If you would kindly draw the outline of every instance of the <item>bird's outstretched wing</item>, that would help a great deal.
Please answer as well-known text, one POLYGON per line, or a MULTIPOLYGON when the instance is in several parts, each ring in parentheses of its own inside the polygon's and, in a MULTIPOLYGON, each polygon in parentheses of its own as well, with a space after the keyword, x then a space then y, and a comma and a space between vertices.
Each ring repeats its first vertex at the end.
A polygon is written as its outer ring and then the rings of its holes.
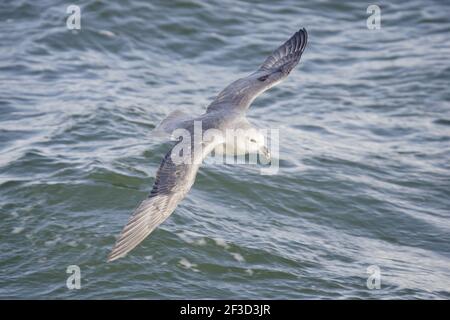
POLYGON ((303 28, 297 32, 288 40, 273 52, 254 73, 244 78, 237 80, 224 89, 208 107, 207 112, 222 110, 229 110, 245 112, 255 98, 260 94, 285 79, 289 74, 293 68, 297 65, 306 46, 308 37, 306 29, 303 28))
POLYGON ((217 145, 219 141, 215 142, 203 142, 201 147, 189 144, 189 147, 181 148, 179 142, 165 155, 158 170, 153 188, 150 194, 137 208, 122 231, 113 249, 108 257, 108 261, 112 261, 124 256, 141 242, 168 217, 174 211, 178 204, 186 195, 191 188, 195 180, 196 175, 203 158, 217 145), (191 157, 184 155, 184 162, 180 157, 181 153, 191 152, 193 149, 191 157), (186 161, 189 157, 190 161, 186 161))

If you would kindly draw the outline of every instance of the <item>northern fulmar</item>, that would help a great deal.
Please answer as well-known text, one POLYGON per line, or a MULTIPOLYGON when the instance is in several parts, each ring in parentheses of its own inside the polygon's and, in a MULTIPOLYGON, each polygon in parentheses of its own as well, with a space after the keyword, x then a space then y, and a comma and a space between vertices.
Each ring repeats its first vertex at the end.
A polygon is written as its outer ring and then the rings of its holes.
POLYGON ((263 135, 246 119, 246 112, 253 101, 258 95, 284 80, 298 63, 307 44, 307 31, 303 28, 297 32, 288 40, 273 52, 255 72, 246 77, 236 80, 224 89, 207 108, 205 113, 197 117, 191 117, 185 113, 177 111, 173 112, 159 125, 158 129, 168 133, 173 133, 180 129, 194 136, 195 123, 200 122, 202 126, 201 131, 201 139, 178 139, 163 159, 157 172, 155 181, 150 194, 137 208, 122 231, 108 258, 109 262, 124 256, 140 243, 172 213, 191 188, 203 159, 213 151, 218 152, 224 148, 235 154, 261 153, 270 159, 270 154, 263 135), (219 133, 232 129, 245 129, 236 138, 229 139, 219 133), (216 133, 206 138, 204 133, 212 131, 216 133))

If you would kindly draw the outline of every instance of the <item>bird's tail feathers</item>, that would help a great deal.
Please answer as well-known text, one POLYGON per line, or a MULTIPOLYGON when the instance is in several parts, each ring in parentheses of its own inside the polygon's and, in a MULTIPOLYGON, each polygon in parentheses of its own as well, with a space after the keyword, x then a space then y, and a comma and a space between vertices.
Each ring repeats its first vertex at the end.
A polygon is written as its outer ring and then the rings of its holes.
POLYGON ((185 112, 178 110, 172 112, 164 119, 161 122, 153 131, 154 136, 171 138, 171 134, 177 129, 184 128, 183 124, 188 121, 193 119, 190 115, 185 112))

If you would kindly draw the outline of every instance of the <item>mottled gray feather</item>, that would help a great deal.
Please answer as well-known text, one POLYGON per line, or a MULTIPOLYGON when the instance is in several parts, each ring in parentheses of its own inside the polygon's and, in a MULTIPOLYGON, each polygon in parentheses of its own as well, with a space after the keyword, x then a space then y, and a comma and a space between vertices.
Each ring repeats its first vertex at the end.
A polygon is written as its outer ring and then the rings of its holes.
POLYGON ((173 212, 179 203, 186 195, 191 188, 195 180, 196 175, 202 159, 209 153, 216 144, 211 142, 208 145, 204 145, 202 149, 198 148, 193 148, 194 152, 190 163, 174 163, 173 159, 171 155, 176 145, 166 154, 162 161, 157 173, 153 188, 148 198, 143 201, 133 213, 120 235, 113 249, 108 258, 109 262, 124 256, 141 242, 173 212))
POLYGON ((256 97, 263 92, 285 79, 291 71, 298 63, 305 48, 307 43, 307 32, 304 28, 296 33, 287 41, 272 53, 259 68, 255 72, 248 76, 237 80, 225 88, 207 108, 207 112, 213 112, 224 109, 227 109, 232 112, 245 112, 256 97))

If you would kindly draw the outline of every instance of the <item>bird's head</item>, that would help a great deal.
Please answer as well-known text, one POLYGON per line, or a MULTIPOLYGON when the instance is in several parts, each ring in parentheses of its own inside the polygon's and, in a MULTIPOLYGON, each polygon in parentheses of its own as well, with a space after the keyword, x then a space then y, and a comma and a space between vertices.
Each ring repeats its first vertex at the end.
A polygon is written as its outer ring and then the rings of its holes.
POLYGON ((266 140, 265 137, 261 131, 257 129, 253 128, 246 130, 246 137, 245 135, 246 147, 247 153, 250 153, 259 154, 265 157, 267 161, 270 161, 270 153, 269 149, 266 144, 266 140))

